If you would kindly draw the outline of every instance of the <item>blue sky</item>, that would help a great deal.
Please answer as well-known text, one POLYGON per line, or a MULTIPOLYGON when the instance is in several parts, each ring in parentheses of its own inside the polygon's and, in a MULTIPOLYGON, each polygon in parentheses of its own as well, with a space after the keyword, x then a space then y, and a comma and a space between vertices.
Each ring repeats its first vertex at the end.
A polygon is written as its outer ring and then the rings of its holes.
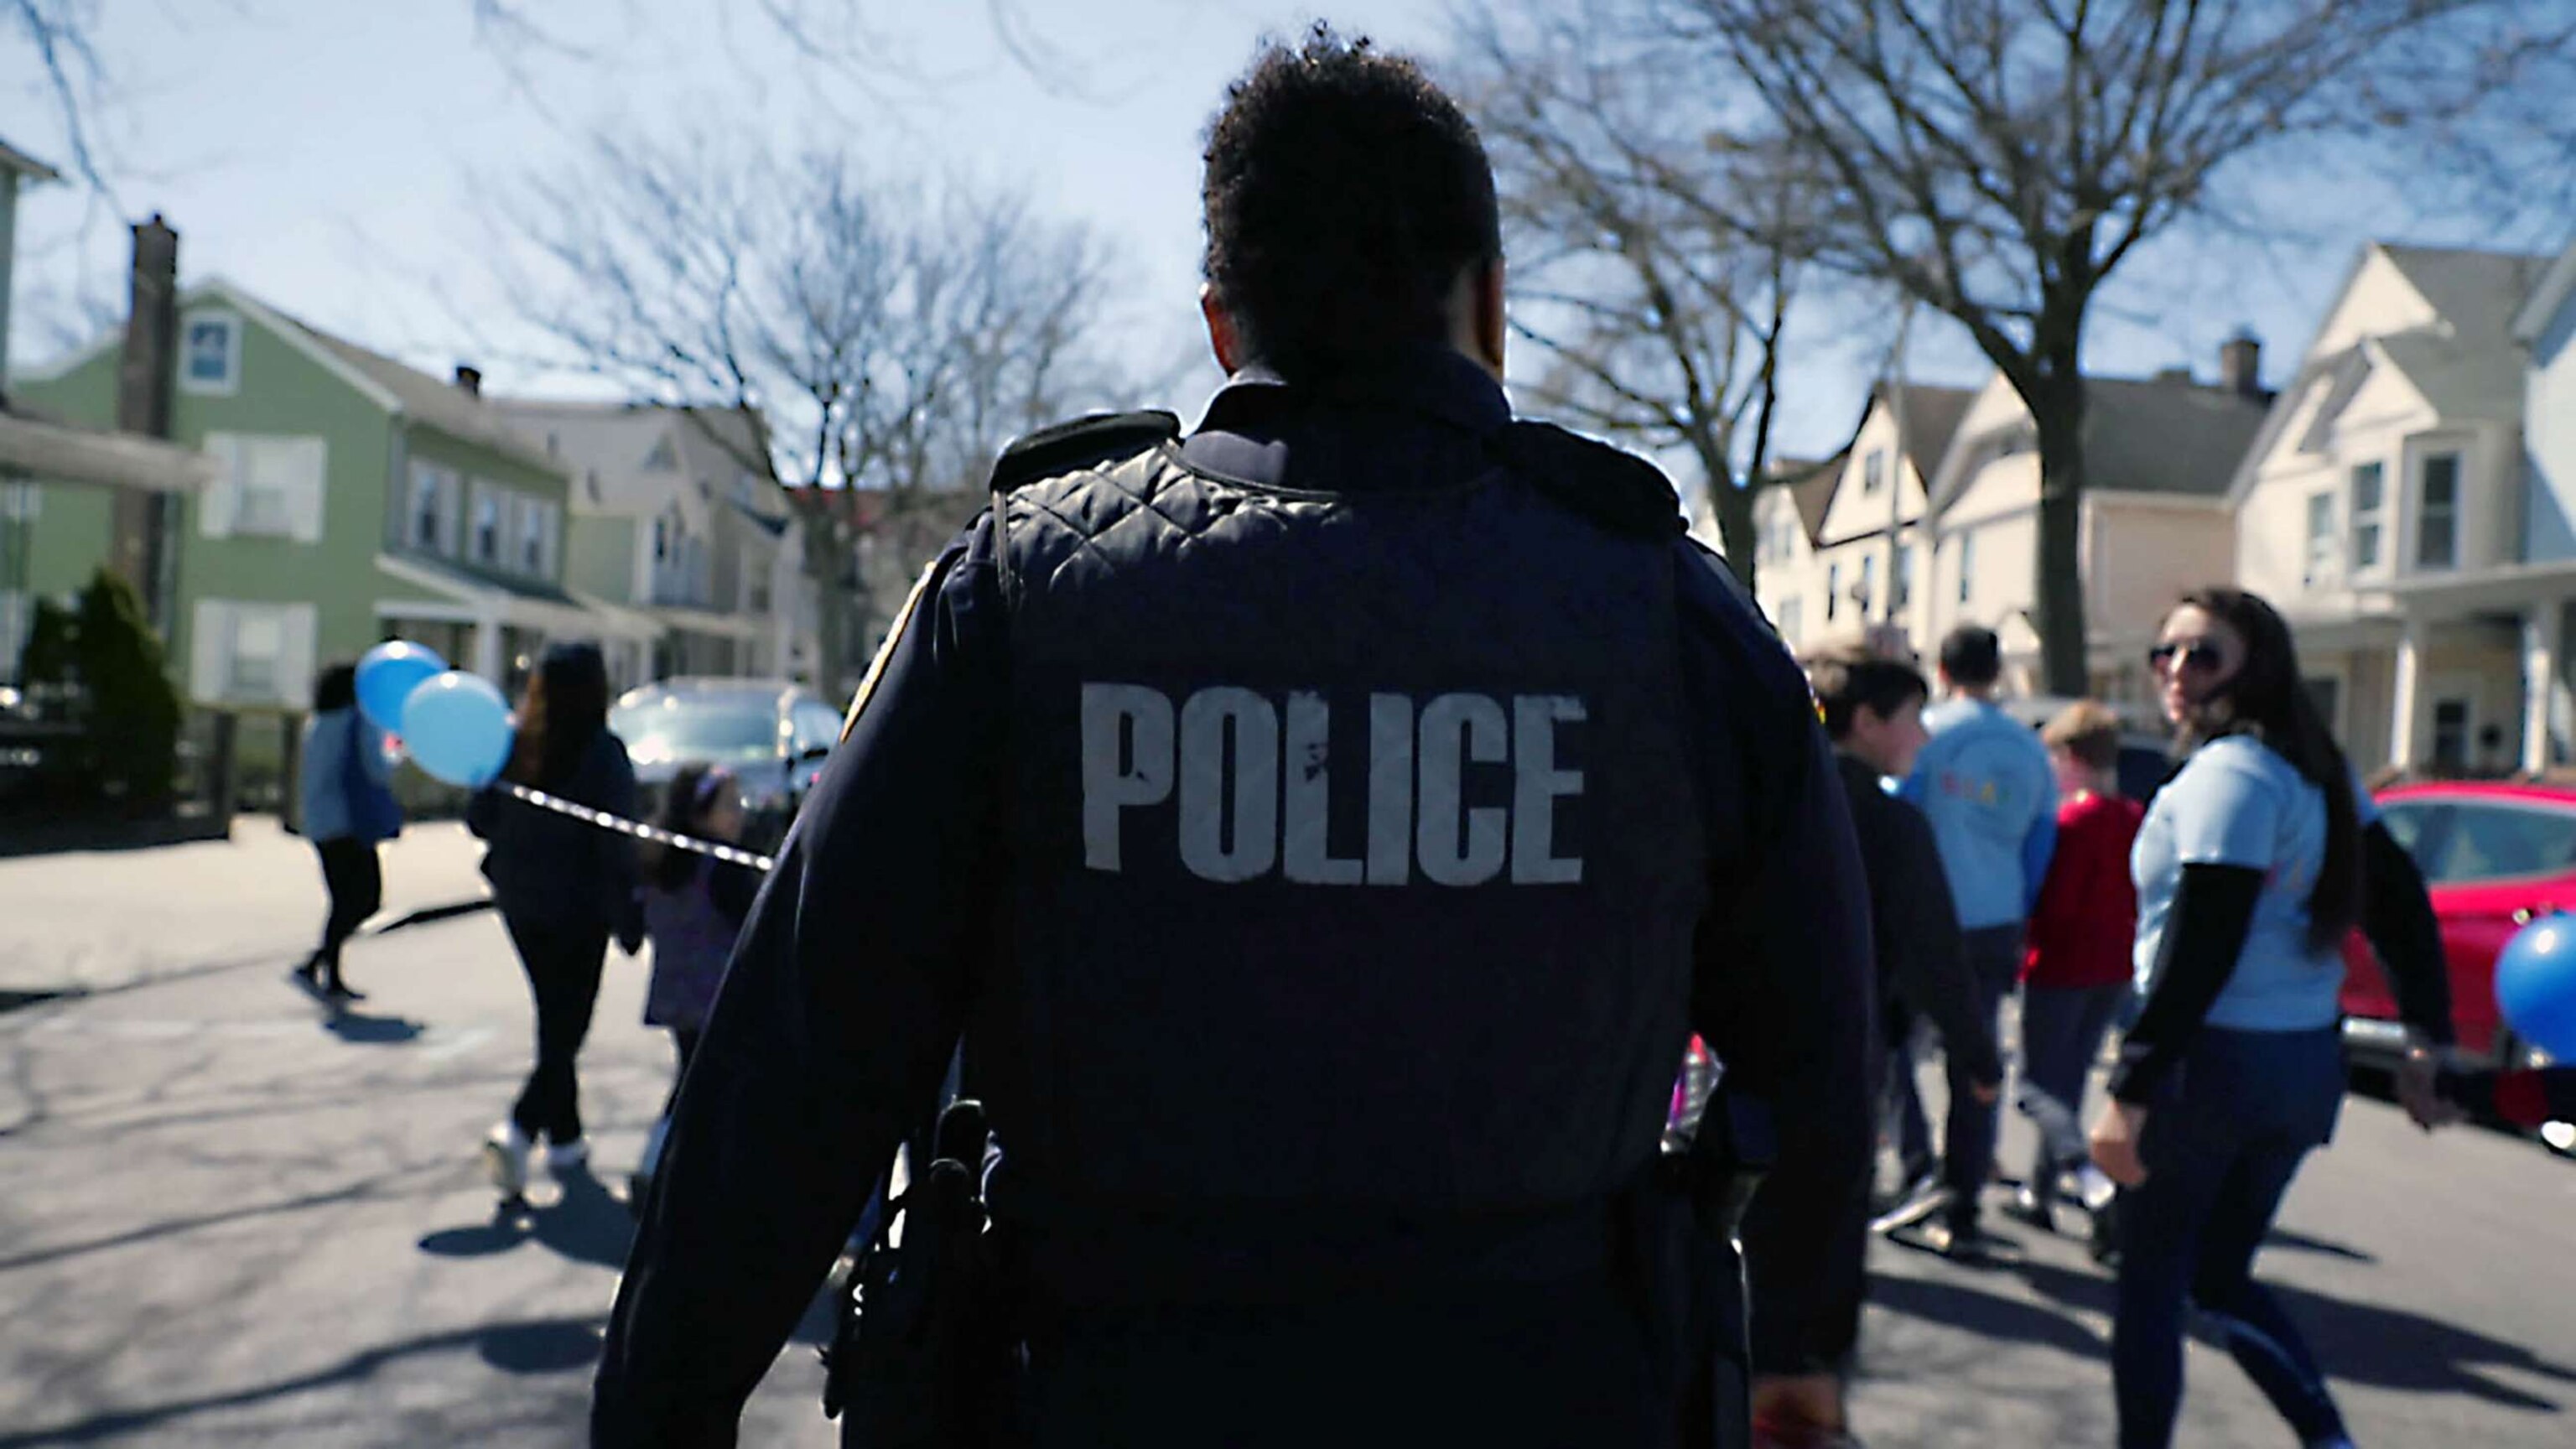
MULTIPOLYGON (((1025 190, 1058 214, 1089 218, 1114 241, 1133 296, 1131 356, 1156 371, 1189 347, 1196 319, 1196 176, 1200 128, 1262 33, 1296 29, 1312 8, 1247 0, 1022 0, 1022 49, 1050 57, 1063 82, 1043 85, 998 39, 987 3, 872 4, 883 68, 821 70, 732 0, 524 0, 573 54, 474 31, 472 0, 102 0, 101 54, 117 91, 100 117, 120 213, 163 212, 182 234, 183 277, 223 274, 289 312, 443 374, 455 361, 481 362, 496 390, 579 392, 578 379, 534 375, 508 358, 528 345, 492 282, 492 235, 476 199, 528 168, 568 154, 589 126, 750 131, 788 148, 844 135, 865 154, 1025 190)), ((2356 245, 2372 234, 2469 245, 2499 242, 2474 218, 2422 218, 2383 185, 2302 175, 2273 183, 2305 219, 2302 233, 2257 244, 2181 237, 2143 252, 2102 302, 2089 341, 2094 371, 2135 376, 2184 362, 2210 377, 2219 343, 2241 323, 2263 336, 2273 381, 2293 366, 2356 245)), ((82 287, 121 295, 124 233, 75 186, 34 191, 21 205, 16 365, 57 351, 66 298, 82 287)), ((1837 446, 1887 342, 1886 310, 1859 305, 1811 315, 1788 373, 1785 449, 1814 455, 1837 446)), ((67 147, 21 48, 0 49, 0 139, 59 162, 67 147)), ((1436 57, 1445 33, 1443 0, 1373 0, 1334 7, 1337 24, 1436 57)), ((1974 384, 1984 371, 1953 328, 1919 326, 1912 370, 1924 379, 1974 384)), ((1209 366, 1154 403, 1192 414, 1216 379, 1209 366)))

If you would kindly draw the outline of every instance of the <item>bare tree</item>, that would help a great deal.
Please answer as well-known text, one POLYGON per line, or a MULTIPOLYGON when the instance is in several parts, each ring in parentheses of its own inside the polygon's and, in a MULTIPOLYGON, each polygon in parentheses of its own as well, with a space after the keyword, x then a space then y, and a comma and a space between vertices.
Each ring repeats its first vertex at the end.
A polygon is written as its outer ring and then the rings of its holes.
POLYGON ((1509 234, 1516 334, 1541 348, 1547 361, 1530 390, 1548 409, 1579 426, 1655 449, 1685 449, 1695 460, 1731 567, 1750 587, 1758 560, 1751 480, 1761 477, 1768 457, 1784 328, 1801 278, 1804 187, 1784 153, 1721 128, 1728 118, 1696 99, 1691 74, 1675 71, 1659 39, 1598 4, 1570 14, 1536 4, 1462 16, 1463 61, 1481 129, 1493 155, 1509 234))
MULTIPOLYGON (((821 599, 818 682, 837 693, 848 661, 846 601, 861 538, 902 577, 858 580, 879 602, 982 504, 980 485, 993 454, 1011 437, 1103 397, 1118 374, 1088 351, 1108 300, 1105 249, 1087 228, 1040 219, 1020 199, 992 190, 879 180, 836 151, 780 159, 699 143, 658 146, 601 136, 581 163, 533 179, 496 209, 512 245, 498 254, 543 258, 533 270, 506 263, 502 280, 527 321, 555 345, 558 363, 610 380, 637 399, 760 416, 769 456, 741 461, 780 478, 803 529, 806 573, 821 599)), ((708 430, 720 447, 741 448, 733 429, 708 430)))
POLYGON ((1828 188, 1818 209, 1817 257, 1832 268, 1893 287, 1959 322, 2032 410, 2041 458, 2038 618, 2047 688, 2067 694, 2086 690, 2086 630, 2078 569, 2084 328, 2098 290, 2144 243, 2195 219, 2256 226, 2269 207, 2251 167, 2356 157, 2363 141, 2446 157, 2461 175, 2501 176, 2547 154, 2562 164, 2576 7, 2560 0, 1648 0, 1672 45, 1699 59, 1703 85, 1741 90, 1757 124, 1778 130, 1828 188), (2556 133, 2519 124, 2546 120, 2548 99, 2561 106, 2556 133))

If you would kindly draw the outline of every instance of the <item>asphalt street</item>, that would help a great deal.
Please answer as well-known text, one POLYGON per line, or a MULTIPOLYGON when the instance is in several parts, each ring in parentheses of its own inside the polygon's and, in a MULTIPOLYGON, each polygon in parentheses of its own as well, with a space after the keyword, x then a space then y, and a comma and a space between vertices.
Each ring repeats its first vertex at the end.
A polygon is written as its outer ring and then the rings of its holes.
MULTIPOLYGON (((540 1184, 526 1220, 498 1219, 474 1146, 517 1088, 531 1032, 525 988, 497 924, 487 913, 422 926, 353 945, 348 969, 371 999, 335 1018, 282 980, 289 957, 222 965, 0 1014, 0 1439, 0 1449, 34 1445, 557 1446, 578 1443, 597 1338, 631 1228, 618 1194, 671 1070, 668 1042, 639 1024, 643 963, 614 956, 582 1075, 600 1178, 540 1184)), ((2353 1101, 2339 1142, 2301 1178, 2262 1270, 2310 1326, 2364 1446, 2562 1446, 2576 1441, 2575 1167, 2525 1143, 2469 1130, 2422 1138, 2383 1103, 2353 1101)), ((2015 1263, 1976 1271, 1880 1243, 1858 1410, 1871 1446, 2108 1445, 2108 1285, 2076 1243, 2001 1224, 2024 1248, 2015 1263)), ((2195 1345, 2182 1443, 2272 1449, 2289 1439, 2224 1354, 2195 1345)), ((744 1444, 827 1446, 810 1318, 749 1409, 744 1444)), ((2017 1124, 2007 1138, 2008 1161, 2026 1152, 2017 1124)))

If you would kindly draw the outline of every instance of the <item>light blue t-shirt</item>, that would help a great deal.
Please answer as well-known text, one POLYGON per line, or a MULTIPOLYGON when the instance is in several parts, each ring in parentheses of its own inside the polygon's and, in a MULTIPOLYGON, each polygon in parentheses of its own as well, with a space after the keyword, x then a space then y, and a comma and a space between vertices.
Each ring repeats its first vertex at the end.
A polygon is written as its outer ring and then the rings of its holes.
MULTIPOLYGON (((2202 746, 2152 801, 2132 851, 2132 870, 2140 901, 2133 968, 2140 992, 2147 991, 2184 865, 2217 864, 2252 868, 2266 873, 2247 938, 2232 975, 2205 1018, 2207 1025, 2246 1031, 2301 1031, 2334 1024, 2345 967, 2338 943, 2319 952, 2308 945, 2309 897, 2321 867, 2327 828, 2323 793, 2269 746, 2241 734, 2202 746)), ((2368 795, 2355 784, 2358 823, 2365 828, 2378 817, 2368 795)))
POLYGON ((1926 712, 1924 721, 1932 734, 1900 794, 1923 810, 1931 824, 1962 929, 1975 930, 2017 924, 2026 920, 2054 848, 2058 799, 2053 768, 2035 732, 1986 701, 1959 698, 1926 712))

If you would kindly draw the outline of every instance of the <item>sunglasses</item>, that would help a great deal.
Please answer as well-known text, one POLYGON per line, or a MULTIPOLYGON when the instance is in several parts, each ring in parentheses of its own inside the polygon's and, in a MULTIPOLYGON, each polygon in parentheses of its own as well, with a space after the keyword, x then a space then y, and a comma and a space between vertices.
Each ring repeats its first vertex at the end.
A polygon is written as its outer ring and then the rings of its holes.
POLYGON ((2215 645, 2204 641, 2186 644, 2161 643, 2148 650, 2147 658, 2151 667, 2160 672, 2170 671, 2178 663, 2184 669, 2205 673, 2214 673, 2225 665, 2224 653, 2215 645))

